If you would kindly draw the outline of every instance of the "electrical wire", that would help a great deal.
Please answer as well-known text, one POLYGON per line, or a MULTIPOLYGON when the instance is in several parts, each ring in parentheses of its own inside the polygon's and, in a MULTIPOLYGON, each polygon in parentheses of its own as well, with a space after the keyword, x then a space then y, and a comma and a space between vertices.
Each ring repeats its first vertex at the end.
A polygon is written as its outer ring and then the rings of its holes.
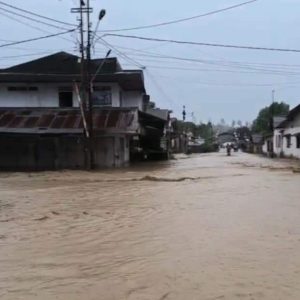
POLYGON ((19 41, 17 41, 5 44, 1 44, 0 47, 1 48, 10 46, 20 44, 36 41, 58 36, 66 34, 72 32, 73 32, 77 29, 73 29, 62 32, 45 36, 33 38, 19 41))
MULTIPOLYGON (((35 26, 22 21, 18 19, 6 14, 7 13, 0 12, 0 15, 4 16, 10 20, 12 20, 16 21, 16 22, 26 26, 33 29, 37 30, 44 33, 50 34, 52 33, 48 31, 35 26)), ((70 39, 64 37, 60 37, 60 38, 73 43, 74 41, 70 39)))
POLYGON ((134 60, 122 52, 120 51, 115 47, 100 37, 99 36, 97 41, 101 40, 103 45, 107 47, 108 49, 112 49, 123 58, 123 59, 132 63, 136 66, 142 69, 145 69, 145 66, 134 60))
MULTIPOLYGON (((300 65, 298 64, 292 64, 294 65, 289 64, 267 63, 256 62, 234 61, 224 59, 222 60, 212 60, 198 59, 192 58, 180 57, 180 59, 188 61, 192 60, 192 62, 198 61, 201 63, 209 62, 222 63, 235 64, 237 65, 261 67, 261 66, 266 67, 270 67, 268 66, 275 67, 280 67, 290 69, 299 69, 300 65)), ((149 54, 147 55, 142 55, 134 53, 135 54, 130 54, 137 56, 154 57, 163 58, 168 58, 172 59, 175 57, 164 54, 156 52, 150 52, 145 50, 147 49, 138 49, 120 46, 121 45, 112 45, 115 47, 140 53, 145 54, 149 54)))
POLYGON ((62 21, 48 17, 35 13, 31 11, 27 10, 14 6, 10 4, 8 4, 2 1, 0 1, 0 4, 5 6, 8 7, 12 8, 19 11, 24 12, 28 14, 30 14, 37 17, 41 18, 58 23, 65 25, 71 26, 75 26, 77 25, 73 24, 62 21))
POLYGON ((252 0, 250 1, 244 2, 239 4, 227 7, 222 9, 211 11, 207 13, 202 14, 186 18, 179 19, 161 23, 149 25, 134 27, 120 29, 104 30, 99 31, 101 32, 115 32, 128 31, 146 29, 164 26, 179 23, 188 21, 208 16, 216 14, 230 10, 241 7, 242 6, 250 4, 259 1, 257 0, 252 0))
POLYGON ((248 46, 238 45, 223 44, 198 42, 188 41, 175 40, 169 39, 153 38, 138 36, 129 35, 111 34, 104 34, 101 38, 108 36, 126 38, 143 40, 155 42, 166 42, 179 44, 183 44, 199 46, 219 47, 228 48, 240 49, 253 50, 269 51, 286 52, 291 52, 300 53, 300 49, 275 48, 267 47, 248 46))
POLYGON ((51 51, 45 51, 43 52, 32 53, 26 54, 17 55, 7 56, 1 56, 0 59, 1 60, 13 59, 17 59, 23 57, 25 57, 36 56, 48 54, 53 52, 51 51))
POLYGON ((59 26, 54 25, 46 22, 42 21, 26 16, 19 13, 14 12, 4 8, 0 7, 0 11, 1 10, 10 14, 21 17, 34 22, 48 26, 58 29, 62 30, 66 30, 67 28, 59 26))

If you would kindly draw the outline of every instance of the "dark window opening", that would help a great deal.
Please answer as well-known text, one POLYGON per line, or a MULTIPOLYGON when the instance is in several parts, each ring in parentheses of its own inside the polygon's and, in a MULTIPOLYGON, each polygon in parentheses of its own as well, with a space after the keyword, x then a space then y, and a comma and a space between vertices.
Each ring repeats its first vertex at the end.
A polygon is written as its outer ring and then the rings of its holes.
POLYGON ((291 146, 291 136, 290 135, 286 137, 287 141, 287 148, 290 148, 291 146))
POLYGON ((300 146, 300 136, 299 134, 296 138, 297 147, 299 150, 300 146))
POLYGON ((59 107, 72 107, 73 105, 73 93, 68 91, 60 91, 59 94, 59 107))

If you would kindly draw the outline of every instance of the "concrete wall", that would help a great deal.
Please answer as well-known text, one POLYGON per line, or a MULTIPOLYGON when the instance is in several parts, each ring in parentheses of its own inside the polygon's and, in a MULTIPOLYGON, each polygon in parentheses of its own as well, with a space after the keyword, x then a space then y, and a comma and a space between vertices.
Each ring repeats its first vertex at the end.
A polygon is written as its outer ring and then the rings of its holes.
POLYGON ((123 91, 122 95, 123 95, 122 103, 122 107, 138 107, 140 111, 141 110, 143 109, 143 93, 139 91, 123 91))
MULTIPOLYGON (((58 92, 60 87, 68 87, 72 88, 72 83, 68 82, 70 83, 50 84, 0 84, 0 107, 59 107, 59 96, 58 92), (8 91, 8 86, 17 86, 38 87, 38 91, 8 91)), ((110 86, 112 93, 112 107, 120 107, 120 86, 116 83, 104 83, 102 84, 97 84, 94 86, 110 86)), ((78 99, 76 94, 74 90, 73 95, 73 106, 78 108, 78 99)))

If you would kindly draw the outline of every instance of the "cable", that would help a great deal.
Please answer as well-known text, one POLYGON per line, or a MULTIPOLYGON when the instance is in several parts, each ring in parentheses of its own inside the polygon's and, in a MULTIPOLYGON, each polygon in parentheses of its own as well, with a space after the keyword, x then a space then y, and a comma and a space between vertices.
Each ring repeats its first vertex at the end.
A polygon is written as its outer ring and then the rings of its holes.
POLYGON ((119 29, 107 30, 103 30, 99 32, 113 32, 128 31, 144 29, 159 27, 187 21, 216 14, 226 11, 230 10, 246 5, 259 1, 257 0, 252 0, 250 1, 244 2, 239 4, 228 7, 222 9, 216 10, 206 13, 190 17, 166 22, 164 22, 156 24, 142 26, 127 28, 119 29))
POLYGON ((127 35, 113 34, 105 34, 101 37, 110 36, 125 38, 144 40, 156 42, 166 42, 180 44, 184 44, 200 46, 218 47, 229 48, 241 49, 254 50, 270 51, 287 52, 291 52, 300 53, 300 49, 294 49, 276 48, 260 47, 252 46, 230 45, 226 44, 206 43, 201 42, 185 41, 167 39, 153 38, 144 37, 138 36, 127 35))
POLYGON ((115 47, 110 44, 100 37, 99 36, 97 41, 101 40, 104 45, 109 49, 112 49, 124 59, 132 63, 142 69, 145 69, 145 66, 142 65, 138 62, 134 60, 122 52, 120 51, 115 47))
MULTIPOLYGON (((203 64, 214 65, 226 67, 233 68, 243 69, 256 71, 267 72, 273 74, 297 75, 300 73, 295 69, 282 69, 274 68, 266 69, 266 66, 262 66, 258 65, 251 66, 251 64, 243 64, 239 62, 232 62, 208 60, 189 58, 185 58, 172 56, 164 55, 159 54, 146 51, 140 51, 138 52, 147 53, 153 53, 149 55, 145 54, 133 54, 131 55, 138 56, 144 56, 148 57, 157 58, 156 60, 152 59, 141 59, 144 61, 157 62, 161 63, 160 59, 169 59, 186 62, 200 63, 203 64)), ((123 54, 125 54, 124 51, 123 54)))
POLYGON ((7 56, 2 56, 1 55, 0 60, 13 59, 22 57, 35 56, 48 54, 53 52, 51 51, 43 51, 45 52, 32 53, 19 55, 7 56))
MULTIPOLYGON (((50 34, 52 33, 48 31, 35 26, 22 21, 18 19, 6 14, 7 13, 0 12, 0 15, 2 15, 6 17, 11 20, 13 20, 19 23, 28 27, 39 31, 45 33, 50 34)), ((67 38, 61 37, 60 38, 73 43, 73 40, 67 38)))
MULTIPOLYGON (((222 60, 209 60, 201 59, 189 58, 185 58, 179 57, 181 59, 184 60, 188 61, 192 60, 192 62, 199 61, 200 63, 213 62, 222 64, 225 63, 236 65, 252 66, 267 67, 271 66, 274 67, 278 67, 294 69, 299 69, 300 65, 294 64, 293 65, 289 64, 268 63, 237 61, 233 61, 224 59, 222 60)), ((156 52, 144 51, 147 49, 138 49, 125 47, 117 45, 112 45, 115 47, 135 52, 148 54, 149 55, 134 54, 132 55, 139 56, 163 58, 168 58, 172 59, 177 57, 171 56, 156 52)))
POLYGON ((54 25, 49 23, 32 18, 15 12, 8 10, 4 8, 0 7, 0 10, 4 11, 13 15, 15 15, 26 19, 37 23, 52 27, 58 29, 62 30, 60 29, 66 30, 66 28, 59 26, 54 25))
POLYGON ((192 68, 188 68, 182 67, 170 66, 146 65, 147 70, 148 69, 150 68, 168 70, 179 70, 186 71, 205 72, 218 72, 233 73, 246 74, 261 75, 288 76, 286 75, 292 76, 292 75, 296 76, 300 76, 300 73, 291 74, 283 73, 275 73, 268 71, 270 72, 264 71, 266 72, 262 72, 238 71, 221 69, 212 69, 192 68))
POLYGON ((48 17, 35 13, 34 12, 23 9, 20 8, 6 3, 2 1, 0 1, 0 4, 4 5, 4 6, 12 8, 19 11, 25 12, 25 13, 33 15, 38 17, 41 18, 58 23, 65 25, 71 26, 75 26, 77 25, 73 24, 62 21, 48 17))
POLYGON ((45 36, 33 38, 25 40, 13 42, 5 44, 1 44, 0 47, 1 48, 13 45, 15 45, 30 42, 45 39, 62 35, 72 32, 73 32, 77 29, 72 29, 62 32, 45 36))

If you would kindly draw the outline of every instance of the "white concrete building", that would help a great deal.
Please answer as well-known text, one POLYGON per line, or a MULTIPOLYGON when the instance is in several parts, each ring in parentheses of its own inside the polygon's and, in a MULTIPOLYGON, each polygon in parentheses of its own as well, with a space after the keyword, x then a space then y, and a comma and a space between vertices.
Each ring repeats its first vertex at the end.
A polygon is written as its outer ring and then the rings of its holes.
MULTIPOLYGON (((59 52, 39 59, 18 65, 0 71, 0 107, 25 107, 65 108, 78 107, 78 100, 76 92, 74 88, 74 82, 80 82, 80 62, 77 56, 63 52, 59 52)), ((103 66, 95 78, 94 85, 93 104, 97 107, 134 107, 142 111, 150 99, 145 93, 143 72, 140 70, 123 70, 119 64, 116 58, 110 58, 105 60, 103 66)), ((99 59, 94 59, 91 64, 92 73, 95 73, 99 66, 104 61, 99 59)))
POLYGON ((284 121, 277 126, 274 131, 274 137, 273 142, 274 152, 276 156, 287 157, 291 157, 300 158, 300 104, 293 109, 289 113, 285 121, 284 121))

